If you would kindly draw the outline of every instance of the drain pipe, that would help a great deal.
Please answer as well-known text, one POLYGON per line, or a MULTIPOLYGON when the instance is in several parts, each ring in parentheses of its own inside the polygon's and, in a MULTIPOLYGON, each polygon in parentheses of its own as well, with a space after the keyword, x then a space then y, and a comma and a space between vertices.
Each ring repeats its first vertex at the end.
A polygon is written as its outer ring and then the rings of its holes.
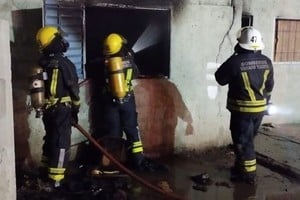
POLYGON ((185 200, 184 198, 176 195, 172 193, 167 192, 155 186, 138 176, 130 170, 123 165, 117 160, 100 145, 84 128, 78 124, 73 124, 73 126, 79 130, 84 136, 98 148, 101 152, 121 170, 145 186, 167 197, 169 198, 167 199, 181 200, 185 200))

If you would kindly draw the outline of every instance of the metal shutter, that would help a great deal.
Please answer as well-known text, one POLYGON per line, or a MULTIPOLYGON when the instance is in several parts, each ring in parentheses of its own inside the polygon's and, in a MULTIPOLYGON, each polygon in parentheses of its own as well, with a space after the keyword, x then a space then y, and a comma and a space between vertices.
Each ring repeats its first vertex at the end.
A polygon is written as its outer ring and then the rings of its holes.
POLYGON ((79 79, 83 79, 84 77, 83 62, 84 64, 83 47, 83 34, 84 32, 83 25, 84 5, 78 2, 65 2, 57 0, 44 0, 43 15, 43 19, 44 25, 52 25, 60 27, 66 34, 64 37, 70 44, 70 48, 68 50, 65 55, 75 64, 77 72, 79 79))

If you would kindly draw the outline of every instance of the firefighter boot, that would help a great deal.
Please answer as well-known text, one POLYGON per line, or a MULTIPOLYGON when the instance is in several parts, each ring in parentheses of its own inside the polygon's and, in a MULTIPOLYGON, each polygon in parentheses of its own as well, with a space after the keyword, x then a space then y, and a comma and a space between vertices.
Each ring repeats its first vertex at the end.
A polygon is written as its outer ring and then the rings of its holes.
POLYGON ((141 153, 140 153, 136 155, 133 155, 131 160, 134 170, 141 172, 167 172, 168 170, 168 168, 164 165, 156 162, 148 158, 144 157, 145 156, 141 153))
POLYGON ((40 190, 45 192, 50 193, 55 192, 60 190, 62 185, 61 184, 60 182, 52 180, 52 179, 49 178, 45 180, 41 180, 39 183, 40 190))
POLYGON ((245 173, 243 176, 243 182, 244 182, 250 185, 256 185, 256 173, 254 172, 250 172, 252 173, 245 173))
POLYGON ((241 167, 239 167, 235 165, 230 169, 231 175, 230 179, 234 182, 242 182, 246 183, 250 185, 255 185, 256 183, 256 174, 255 172, 247 173, 242 170, 241 167))

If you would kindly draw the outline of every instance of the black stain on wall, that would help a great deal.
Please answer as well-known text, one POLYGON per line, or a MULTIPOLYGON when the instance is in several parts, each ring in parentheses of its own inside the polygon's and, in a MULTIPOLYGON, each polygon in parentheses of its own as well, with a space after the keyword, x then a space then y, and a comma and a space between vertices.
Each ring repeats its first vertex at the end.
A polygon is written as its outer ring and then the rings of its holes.
POLYGON ((16 167, 18 172, 18 168, 25 168, 29 166, 32 160, 30 149, 28 141, 30 134, 30 130, 28 122, 29 111, 27 103, 28 87, 28 77, 32 68, 37 65, 38 56, 39 56, 35 40, 36 33, 42 25, 42 9, 28 9, 22 10, 12 11, 12 24, 14 37, 14 41, 11 42, 11 60, 13 99, 14 125, 16 167))

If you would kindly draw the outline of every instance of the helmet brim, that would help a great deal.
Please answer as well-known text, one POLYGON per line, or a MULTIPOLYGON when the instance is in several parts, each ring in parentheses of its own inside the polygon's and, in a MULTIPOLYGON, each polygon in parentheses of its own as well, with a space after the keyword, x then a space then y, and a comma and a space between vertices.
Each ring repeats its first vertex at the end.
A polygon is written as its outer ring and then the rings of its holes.
POLYGON ((239 43, 239 44, 243 49, 252 50, 263 50, 265 47, 263 43, 245 44, 239 43))

